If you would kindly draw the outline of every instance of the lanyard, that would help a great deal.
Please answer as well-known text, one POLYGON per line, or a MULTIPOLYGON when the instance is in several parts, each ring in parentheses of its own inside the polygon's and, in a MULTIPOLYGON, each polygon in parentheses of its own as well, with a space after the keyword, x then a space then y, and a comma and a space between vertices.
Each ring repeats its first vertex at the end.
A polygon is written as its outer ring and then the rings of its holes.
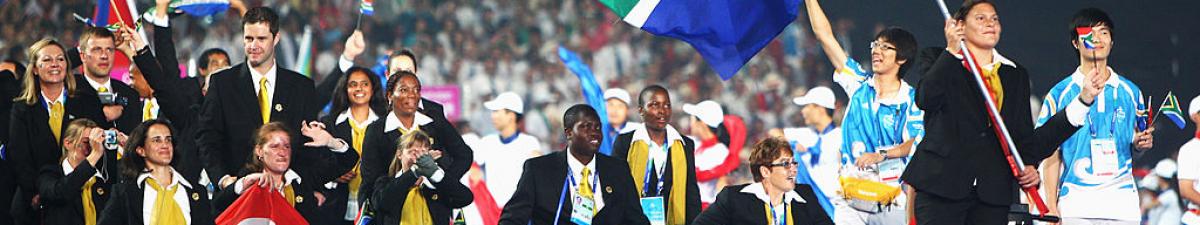
MULTIPOLYGON (((644 193, 648 191, 651 174, 651 172, 657 170, 654 163, 654 159, 647 158, 647 166, 645 172, 644 179, 644 183, 642 192, 644 193)), ((652 193, 652 196, 661 196, 664 183, 664 175, 666 168, 664 165, 662 170, 658 170, 658 179, 657 184, 658 184, 656 192, 652 193)), ((664 142, 663 151, 669 152, 668 150, 669 142, 664 142)), ((667 160, 664 160, 664 164, 668 164, 667 160)))
MULTIPOLYGON (((1110 116, 1112 123, 1108 125, 1109 130, 1108 134, 1108 138, 1113 138, 1115 135, 1115 128, 1118 121, 1116 119, 1116 113, 1115 108, 1110 110, 1108 106, 1112 105, 1116 105, 1118 102, 1115 96, 1114 97, 1110 104, 1104 104, 1104 106, 1097 106, 1102 107, 1106 110, 1104 111, 1111 113, 1110 116)), ((1089 126, 1090 134, 1092 138, 1097 138, 1097 131, 1099 124, 1095 123, 1095 119, 1090 112, 1087 117, 1089 126)), ((1106 88, 1106 92, 1107 91, 1113 88, 1106 88)), ((1101 98, 1103 98, 1104 93, 1101 93, 1101 98)))
MULTIPOLYGON (((567 177, 569 181, 571 189, 578 191, 577 185, 573 176, 573 170, 571 170, 568 166, 568 172, 567 177)), ((596 190, 596 186, 598 182, 598 177, 597 175, 594 171, 591 175, 591 180, 594 180, 593 181, 590 185, 592 191, 594 196, 596 190)), ((586 179, 588 178, 583 178, 586 179)))
POLYGON ((778 213, 774 210, 774 206, 769 202, 765 204, 767 212, 767 223, 774 225, 786 225, 786 218, 784 218, 787 213, 788 205, 786 201, 784 201, 781 206, 784 212, 778 213))

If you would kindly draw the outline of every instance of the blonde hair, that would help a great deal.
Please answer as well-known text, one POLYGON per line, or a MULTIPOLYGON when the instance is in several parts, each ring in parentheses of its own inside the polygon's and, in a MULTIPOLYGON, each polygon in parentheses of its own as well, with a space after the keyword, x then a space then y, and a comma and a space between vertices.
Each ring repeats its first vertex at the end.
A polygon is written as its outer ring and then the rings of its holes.
MULTIPOLYGON (((85 135, 84 132, 91 128, 99 128, 98 124, 88 119, 82 118, 80 119, 76 119, 69 122, 66 129, 62 134, 62 141, 63 145, 61 147, 62 156, 60 157, 59 161, 66 159, 69 155, 69 151, 66 144, 65 144, 68 140, 74 142, 79 137, 85 135)), ((93 149, 93 151, 100 151, 100 149, 93 149)), ((103 141, 101 140, 90 140, 93 141, 103 141)))
POLYGON ((402 135, 398 140, 395 153, 392 157, 388 172, 388 177, 393 177, 403 169, 401 160, 398 160, 398 156, 402 154, 416 143, 424 143, 428 145, 432 145, 433 141, 431 137, 426 133, 419 130, 415 130, 402 135))
MULTIPOLYGON (((39 99, 39 86, 41 82, 34 73, 40 65, 38 52, 47 47, 54 46, 63 50, 65 58, 66 49, 62 44, 52 39, 47 38, 36 42, 30 46, 27 52, 27 58, 30 63, 28 68, 23 76, 22 85, 22 90, 15 100, 28 105, 33 105, 37 103, 39 99)), ((73 73, 70 73, 69 64, 62 69, 66 73, 64 80, 67 95, 72 97, 75 91, 76 83, 73 73)))

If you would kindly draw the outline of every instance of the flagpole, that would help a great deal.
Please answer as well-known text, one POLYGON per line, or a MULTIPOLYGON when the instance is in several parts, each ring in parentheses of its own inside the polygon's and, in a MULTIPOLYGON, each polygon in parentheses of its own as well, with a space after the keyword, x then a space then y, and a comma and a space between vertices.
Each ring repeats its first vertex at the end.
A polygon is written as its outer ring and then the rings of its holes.
MULTIPOLYGON (((1173 92, 1171 91, 1169 91, 1167 96, 1169 97, 1165 98, 1162 104, 1160 104, 1160 110, 1157 112, 1151 117, 1149 118, 1157 118, 1158 115, 1162 114, 1162 110, 1161 109, 1162 105, 1165 105, 1166 102, 1170 100, 1169 96, 1172 96, 1173 92)), ((1147 127, 1153 127, 1157 120, 1154 120, 1150 122, 1153 122, 1147 127)))
POLYGON ((360 13, 357 17, 357 21, 356 23, 355 30, 360 30, 361 28, 361 22, 363 13, 361 9, 360 8, 360 13))
MULTIPOLYGON (((121 24, 123 25, 127 24, 126 23, 121 16, 120 7, 117 7, 115 1, 116 0, 109 0, 110 2, 110 8, 116 10, 116 16, 121 24)), ((131 12, 131 16, 133 12, 131 12)), ((107 24, 107 21, 103 21, 106 22, 107 24)))
MULTIPOLYGON (((964 55, 964 59, 968 64, 970 73, 971 72, 983 98, 993 127, 997 133, 1000 143, 1005 150, 1007 160, 1014 177, 1019 176, 1021 166, 1025 165, 1015 144, 1011 137, 1008 129, 999 113, 998 108, 982 79, 979 66, 975 60, 973 55, 964 40, 957 40, 960 48, 964 55)), ((1038 215, 1030 215, 1033 219, 1051 222, 1058 222, 1061 218, 1051 215, 1047 215, 1048 209, 1036 187, 1022 187, 1039 211, 1038 215)), ((945 19, 952 19, 944 0, 936 0, 945 19)))

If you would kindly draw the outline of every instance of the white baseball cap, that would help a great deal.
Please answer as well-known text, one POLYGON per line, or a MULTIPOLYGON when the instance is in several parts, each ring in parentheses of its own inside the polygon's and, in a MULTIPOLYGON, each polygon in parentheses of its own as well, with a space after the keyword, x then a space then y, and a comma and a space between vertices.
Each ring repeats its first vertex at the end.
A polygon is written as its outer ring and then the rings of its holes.
POLYGON ((1177 165, 1174 160, 1169 159, 1164 159, 1159 161, 1153 169, 1153 173, 1158 176, 1164 178, 1169 178, 1174 176, 1177 170, 1177 165))
POLYGON ((523 102, 517 94, 513 92, 506 92, 500 94, 492 100, 484 103, 485 108, 492 111, 504 109, 512 111, 519 114, 523 114, 523 110, 524 106, 523 102))
POLYGON ((1200 95, 1198 95, 1191 100, 1187 110, 1188 110, 1188 115, 1189 117, 1199 112, 1200 112, 1200 95))
POLYGON ((696 104, 685 104, 683 107, 683 111, 688 114, 698 118, 709 127, 717 127, 723 122, 724 116, 723 110, 718 103, 710 100, 706 100, 696 104))
POLYGON ((809 104, 816 104, 823 107, 830 109, 835 109, 835 96, 832 90, 826 87, 819 86, 809 90, 804 96, 798 97, 793 99, 793 103, 802 106, 809 104))
POLYGON ((610 99, 615 98, 622 101, 627 105, 631 105, 631 98, 629 93, 623 89, 617 88, 609 88, 604 93, 604 99, 606 100, 610 99))

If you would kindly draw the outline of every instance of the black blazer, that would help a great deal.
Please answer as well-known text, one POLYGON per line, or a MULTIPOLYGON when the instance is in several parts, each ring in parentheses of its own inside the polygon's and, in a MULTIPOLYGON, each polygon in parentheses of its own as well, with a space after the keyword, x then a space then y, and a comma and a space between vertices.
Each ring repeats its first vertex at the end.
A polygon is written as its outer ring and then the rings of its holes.
MULTIPOLYGON (((684 146, 684 152, 686 159, 688 171, 686 181, 687 186, 686 191, 685 202, 686 206, 685 211, 685 224, 690 224, 700 213, 702 205, 701 204, 695 171, 695 161, 694 152, 695 146, 693 141, 689 138, 683 138, 684 146)), ((618 136, 613 145, 612 157, 619 159, 623 161, 627 161, 628 152, 631 145, 633 136, 635 132, 629 132, 618 136)), ((662 175, 664 180, 662 196, 664 200, 664 208, 669 207, 670 203, 668 200, 670 195, 675 193, 669 193, 673 184, 673 174, 668 172, 662 175)), ((667 162, 670 162, 671 157, 677 157, 668 154, 667 162)), ((657 179, 658 174, 653 174, 651 179, 657 179)))
MULTIPOLYGON (((104 225, 141 225, 146 218, 143 217, 143 209, 150 206, 143 205, 145 188, 149 188, 142 183, 122 183, 114 185, 113 193, 98 220, 97 224, 104 225)), ((191 221, 192 225, 211 225, 215 223, 215 216, 211 210, 211 205, 206 188, 197 184, 193 181, 188 181, 193 187, 181 186, 178 191, 186 191, 190 212, 191 221)), ((135 178, 128 178, 131 180, 135 178)))
MULTIPOLYGON (((317 198, 313 195, 316 193, 315 188, 318 184, 307 181, 303 178, 299 181, 294 181, 290 184, 293 188, 293 193, 295 194, 294 205, 295 210, 311 224, 315 224, 314 221, 324 221, 326 215, 320 213, 318 209, 318 203, 317 198)), ((213 204, 214 214, 218 216, 222 213, 240 197, 240 194, 236 193, 233 187, 228 187, 216 193, 213 198, 213 204)))
MULTIPOLYGON (((143 103, 138 92, 128 85, 120 81, 114 80, 110 80, 109 84, 118 98, 124 98, 127 102, 120 117, 112 121, 101 120, 96 122, 103 128, 116 128, 122 132, 128 134, 143 121, 142 116, 143 103)), ((103 107, 100 103, 97 90, 93 88, 84 75, 80 74, 76 74, 76 95, 81 99, 87 101, 95 101, 95 105, 101 106, 97 108, 91 109, 103 116, 103 107)))
MULTIPOLYGON (((384 175, 375 182, 377 188, 371 198, 370 208, 375 212, 375 218, 371 224, 398 224, 403 217, 402 212, 409 191, 419 178, 413 172, 403 172, 399 178, 384 175)), ((452 209, 464 207, 473 201, 473 192, 460 182, 455 181, 432 183, 437 189, 431 189, 422 185, 420 189, 421 196, 425 199, 432 221, 438 224, 445 224, 451 221, 452 209)))
MULTIPOLYGON (((740 192, 748 184, 727 186, 719 193, 715 201, 695 219, 694 224, 700 225, 745 224, 767 224, 766 211, 763 206, 765 203, 753 194, 740 192)), ((793 191, 807 202, 803 203, 793 201, 789 203, 793 221, 797 224, 814 225, 834 225, 832 221, 821 206, 816 201, 816 196, 809 185, 797 183, 793 191)))
MULTIPOLYGON (((134 62, 142 72, 146 81, 154 91, 154 95, 158 102, 160 108, 159 117, 169 120, 175 129, 175 153, 171 164, 181 175, 190 180, 200 180, 200 174, 205 165, 203 160, 200 156, 197 144, 195 140, 199 108, 200 92, 190 92, 186 87, 190 86, 186 82, 165 71, 160 63, 161 57, 157 58, 145 51, 139 51, 139 54, 133 57, 134 62)), ((164 47, 160 45, 159 51, 166 51, 164 47)), ((157 31, 154 37, 159 38, 159 33, 157 31)))
MULTIPOLYGON (((433 122, 423 125, 418 125, 419 129, 430 135, 435 140, 430 149, 443 151, 443 157, 437 160, 437 164, 443 169, 444 176, 441 182, 458 182, 463 175, 473 162, 473 154, 470 147, 466 145, 461 136, 448 121, 431 116, 433 122)), ((386 114, 377 121, 368 126, 360 170, 364 181, 372 181, 377 180, 382 176, 386 175, 388 167, 395 157, 397 142, 402 134, 398 129, 385 131, 387 116, 386 114)), ((360 189, 360 199, 366 199, 365 193, 374 193, 374 184, 370 182, 364 182, 360 189)))
MULTIPOLYGON (((249 65, 244 63, 211 75, 209 79, 210 85, 199 115, 199 126, 197 140, 201 155, 205 158, 209 168, 208 173, 217 182, 220 177, 227 175, 233 176, 249 172, 241 170, 253 152, 253 140, 256 130, 263 124, 255 91, 249 65)), ((271 107, 271 121, 283 122, 288 128, 292 138, 293 151, 296 163, 292 167, 307 182, 321 184, 335 179, 342 174, 332 169, 335 156, 332 152, 303 146, 310 139, 301 135, 299 129, 302 121, 316 121, 320 105, 314 101, 315 91, 313 81, 295 72, 282 68, 277 68, 271 107)))
MULTIPOLYGON (((32 105, 27 105, 22 102, 14 102, 12 107, 9 128, 9 142, 6 146, 6 163, 9 163, 9 170, 15 174, 19 190, 25 193, 30 193, 26 198, 32 197, 32 193, 37 193, 38 188, 35 180, 39 169, 49 165, 58 165, 62 156, 61 139, 56 139, 48 125, 49 113, 38 89, 37 102, 32 105)), ((61 131, 65 132, 67 126, 72 119, 85 118, 95 121, 103 121, 103 116, 100 110, 89 110, 99 108, 98 101, 86 101, 77 96, 67 95, 64 107, 64 117, 61 123, 61 131)))
MULTIPOLYGON (((543 224, 553 224, 555 216, 559 217, 558 224, 570 224, 571 202, 570 196, 563 196, 563 189, 567 184, 567 152, 565 150, 526 160, 522 174, 512 198, 503 208, 499 224, 506 225, 543 224), (555 208, 562 200, 562 208, 555 208)), ((637 191, 624 160, 596 153, 594 160, 601 187, 597 187, 594 193, 601 194, 605 205, 593 218, 593 224, 650 224, 643 213, 637 191)))
MULTIPOLYGON (((926 134, 901 178, 920 191, 952 199, 967 198, 975 181, 978 197, 985 203, 996 205, 1009 205, 1017 196, 1015 179, 1003 153, 989 119, 986 106, 972 75, 955 56, 944 51, 921 80, 915 99, 917 106, 925 111, 926 134)), ((1069 124, 1065 113, 1057 113, 1044 125, 1035 130, 1027 96, 1030 96, 1030 84, 1028 72, 1022 67, 1003 65, 998 72, 1005 93, 1000 113, 1026 165, 1035 165, 1053 153, 1057 147, 1079 128, 1069 124)))
MULTIPOLYGON (((325 221, 321 224, 346 223, 350 222, 344 220, 344 215, 347 210, 347 203, 349 199, 349 183, 337 183, 336 187, 330 189, 322 185, 316 190, 325 196, 325 204, 319 207, 324 214, 330 215, 329 221, 325 221)), ((326 129, 332 136, 345 140, 348 144, 352 144, 352 129, 348 122, 337 123, 337 118, 341 113, 336 114, 329 114, 322 118, 322 123, 326 124, 326 129)), ((369 138, 378 138, 381 136, 375 135, 364 135, 363 148, 369 148, 371 144, 376 144, 366 140, 369 138)), ((359 165, 360 159, 355 161, 348 161, 349 165, 339 165, 339 168, 348 168, 352 169, 355 165, 359 165)), ((353 149, 346 152, 337 154, 359 154, 353 149)), ((369 197, 371 193, 362 193, 360 185, 360 196, 369 197)), ((374 181, 362 179, 362 186, 374 181)), ((366 198, 359 198, 359 204, 365 203, 366 198)), ((371 124, 383 122, 381 120, 377 120, 371 124)), ((343 174, 350 170, 342 171, 343 174)), ((360 170, 359 176, 363 175, 360 170)))
MULTIPOLYGON (((69 174, 65 175, 61 165, 48 165, 42 168, 38 180, 39 184, 40 204, 45 211, 43 224, 84 224, 84 218, 83 205, 81 199, 81 189, 90 178, 101 171, 84 160, 69 174)), ((113 193, 111 186, 117 183, 118 175, 117 164, 115 151, 106 151, 103 157, 98 163, 105 174, 103 179, 98 178, 91 188, 87 191, 91 192, 92 200, 95 207, 97 219, 104 208, 109 197, 113 193)))

